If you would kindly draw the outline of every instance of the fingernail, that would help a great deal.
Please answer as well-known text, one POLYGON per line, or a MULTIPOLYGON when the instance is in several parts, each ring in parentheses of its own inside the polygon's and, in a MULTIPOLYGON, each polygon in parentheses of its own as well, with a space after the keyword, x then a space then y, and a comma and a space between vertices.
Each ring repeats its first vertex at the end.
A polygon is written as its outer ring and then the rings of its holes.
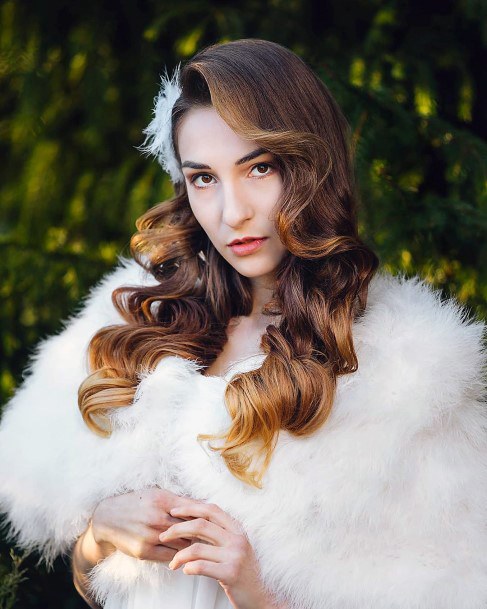
POLYGON ((172 560, 168 565, 169 569, 173 570, 174 568, 174 563, 172 560))

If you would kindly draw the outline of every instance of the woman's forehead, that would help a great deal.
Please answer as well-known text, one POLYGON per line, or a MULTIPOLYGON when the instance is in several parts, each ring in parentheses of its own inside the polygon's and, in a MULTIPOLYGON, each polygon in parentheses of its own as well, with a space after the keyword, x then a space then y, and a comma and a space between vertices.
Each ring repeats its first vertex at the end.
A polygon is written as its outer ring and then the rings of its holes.
POLYGON ((245 139, 233 131, 212 106, 202 108, 191 108, 182 119, 178 129, 177 142, 181 162, 189 161, 208 164, 212 157, 219 157, 224 153, 229 159, 235 157, 235 161, 256 148, 255 142, 245 139))

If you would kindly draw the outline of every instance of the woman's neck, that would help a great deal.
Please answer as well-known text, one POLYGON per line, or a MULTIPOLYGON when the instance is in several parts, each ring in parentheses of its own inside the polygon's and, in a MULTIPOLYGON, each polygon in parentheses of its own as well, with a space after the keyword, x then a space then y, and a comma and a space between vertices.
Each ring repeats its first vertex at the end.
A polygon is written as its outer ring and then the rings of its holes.
POLYGON ((263 331, 269 323, 277 323, 269 316, 262 315, 262 308, 272 299, 275 287, 275 282, 272 277, 266 276, 263 276, 251 279, 252 287, 252 295, 253 301, 251 314, 245 318, 249 320, 250 325, 256 328, 263 327, 263 331))

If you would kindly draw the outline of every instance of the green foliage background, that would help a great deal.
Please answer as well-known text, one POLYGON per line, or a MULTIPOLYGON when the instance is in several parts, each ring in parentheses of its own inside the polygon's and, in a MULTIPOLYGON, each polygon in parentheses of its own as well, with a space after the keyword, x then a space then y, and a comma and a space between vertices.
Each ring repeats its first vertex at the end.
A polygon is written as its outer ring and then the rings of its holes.
MULTIPOLYGON (((126 254, 135 219, 150 206, 170 196, 172 187, 156 163, 141 157, 134 148, 142 142, 142 129, 148 124, 160 74, 207 44, 245 37, 268 38, 292 48, 313 66, 336 96, 352 126, 362 200, 360 219, 362 235, 390 270, 418 274, 471 307, 472 313, 487 319, 487 259, 486 132, 487 82, 483 74, 486 65, 487 9, 486 0, 462 0, 441 2, 385 0, 245 0, 241 2, 148 0, 117 3, 89 0, 79 3, 45 0, 26 3, 0 0, 0 320, 1 327, 0 396, 3 402, 10 397, 35 342, 60 328, 62 319, 74 312, 90 286, 115 263, 118 252, 126 254)), ((68 567, 59 559, 53 574, 35 566, 35 557, 12 558, 8 544, 0 542, 0 609, 44 607, 76 608, 84 606, 71 585, 68 567)))

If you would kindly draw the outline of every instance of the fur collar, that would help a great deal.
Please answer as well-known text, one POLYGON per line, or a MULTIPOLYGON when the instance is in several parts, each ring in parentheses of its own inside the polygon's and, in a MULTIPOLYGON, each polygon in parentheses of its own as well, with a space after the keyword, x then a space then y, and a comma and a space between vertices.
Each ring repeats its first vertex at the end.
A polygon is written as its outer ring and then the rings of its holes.
MULTIPOLYGON (((454 299, 444 301, 419 276, 408 279, 381 271, 371 280, 366 314, 354 324, 354 342, 359 362, 357 374, 339 377, 334 407, 326 424, 309 438, 296 438, 282 431, 262 490, 249 487, 230 475, 219 456, 196 442, 196 434, 223 430, 229 421, 222 394, 232 373, 260 366, 263 355, 237 363, 225 378, 201 376, 197 363, 177 357, 166 358, 140 383, 133 406, 114 413, 115 430, 109 440, 95 436, 83 424, 76 405, 76 391, 87 370, 81 355, 93 333, 101 326, 120 321, 110 302, 111 290, 120 285, 148 282, 134 262, 122 261, 118 269, 96 287, 77 316, 67 322, 63 332, 39 344, 29 375, 6 408, 0 427, 0 505, 13 537, 22 546, 41 551, 47 561, 67 550, 84 529, 97 502, 112 494, 154 485, 216 503, 242 523, 259 558, 263 578, 276 595, 295 609, 484 609, 487 603, 487 451, 483 338, 486 324, 471 319, 454 299)), ((139 583, 158 589, 162 603, 171 575, 163 564, 142 562, 117 552, 93 569, 93 586, 100 599, 130 594, 139 583)))

